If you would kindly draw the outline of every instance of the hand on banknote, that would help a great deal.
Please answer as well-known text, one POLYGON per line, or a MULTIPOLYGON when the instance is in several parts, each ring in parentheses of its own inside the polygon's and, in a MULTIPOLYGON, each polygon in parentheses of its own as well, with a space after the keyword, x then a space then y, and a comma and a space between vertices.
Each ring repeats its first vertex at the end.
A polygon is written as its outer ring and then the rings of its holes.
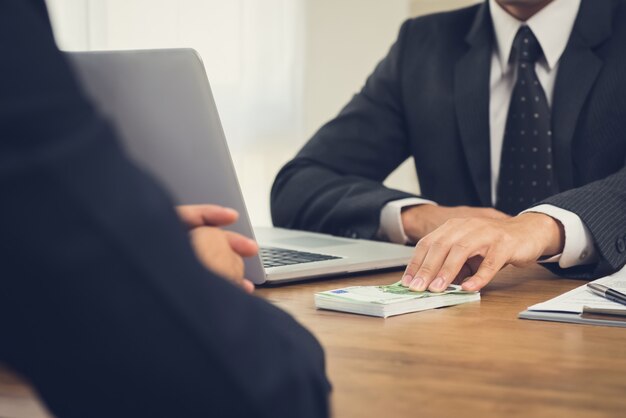
POLYGON ((217 274, 235 283, 248 292, 255 290, 253 283, 244 278, 244 265, 242 257, 254 256, 258 251, 258 246, 254 241, 234 232, 222 230, 218 227, 234 223, 238 217, 238 213, 232 209, 214 205, 189 205, 176 207, 180 217, 190 230, 190 234, 193 247, 200 261, 208 268, 217 274))
POLYGON ((525 213, 515 217, 506 219, 464 218, 450 220, 420 240, 416 246, 414 255, 409 264, 402 279, 402 284, 415 291, 429 290, 433 292, 440 292, 445 289, 452 283, 461 283, 464 291, 478 291, 493 279, 497 272, 508 264, 522 266, 534 263, 542 256, 550 256, 562 252, 564 241, 563 227, 558 221, 544 214, 538 213, 525 213))

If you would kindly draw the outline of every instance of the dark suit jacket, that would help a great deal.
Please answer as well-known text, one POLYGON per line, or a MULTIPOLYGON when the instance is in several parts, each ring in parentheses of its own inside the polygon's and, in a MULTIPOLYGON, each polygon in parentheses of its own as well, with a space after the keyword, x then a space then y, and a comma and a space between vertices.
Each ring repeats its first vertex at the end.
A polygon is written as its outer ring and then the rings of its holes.
MULTIPOLYGON (((490 206, 489 76, 494 36, 487 2, 470 8, 412 19, 403 24, 397 41, 369 78, 361 92, 354 96, 337 117, 321 128, 299 153, 278 175, 272 190, 272 214, 275 225, 373 239, 378 229, 381 208, 389 201, 410 196, 406 193, 386 188, 381 183, 401 162, 413 155, 423 197, 445 205, 490 206)), ((570 276, 590 277, 615 271, 626 263, 626 3, 621 0, 582 0, 581 8, 568 44, 560 62, 553 99, 553 128, 555 168, 561 193, 543 201, 578 214, 591 231, 600 257, 598 263, 561 271, 555 265, 551 268, 570 276)))
POLYGON ((0 339, 0 361, 8 364, 31 380, 56 417, 322 417, 328 414, 328 384, 325 376, 323 352, 314 337, 283 312, 260 299, 250 296, 203 268, 194 256, 186 231, 174 213, 172 203, 157 184, 126 159, 109 124, 89 105, 53 41, 43 0, 5 0, 0 2, 0 339))

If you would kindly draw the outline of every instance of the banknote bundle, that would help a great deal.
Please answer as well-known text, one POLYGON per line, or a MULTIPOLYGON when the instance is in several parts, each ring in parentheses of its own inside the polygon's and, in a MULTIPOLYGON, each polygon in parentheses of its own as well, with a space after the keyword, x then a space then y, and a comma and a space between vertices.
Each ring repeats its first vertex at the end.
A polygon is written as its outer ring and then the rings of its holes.
POLYGON ((317 308, 381 317, 386 317, 471 302, 480 300, 480 293, 464 291, 457 285, 451 285, 442 293, 433 293, 428 291, 420 292, 412 292, 398 282, 390 285, 376 286, 354 286, 315 293, 315 303, 317 308))

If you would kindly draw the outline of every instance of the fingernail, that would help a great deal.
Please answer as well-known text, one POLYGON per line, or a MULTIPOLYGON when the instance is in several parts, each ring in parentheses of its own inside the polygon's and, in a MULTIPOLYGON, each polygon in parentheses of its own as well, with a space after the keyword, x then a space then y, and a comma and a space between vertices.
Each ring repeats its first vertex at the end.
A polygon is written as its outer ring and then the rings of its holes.
POLYGON ((229 212, 234 215, 238 215, 238 211, 232 208, 227 207, 223 208, 228 212, 229 212))
POLYGON ((431 284, 429 288, 434 291, 438 291, 437 292, 444 290, 445 284, 445 282, 443 278, 441 277, 437 277, 431 284))
POLYGON ((420 277, 416 277, 410 284, 409 288, 413 291, 423 291, 424 289, 424 280, 420 277))
POLYGON ((401 283, 403 286, 408 287, 411 282, 413 279, 413 277, 407 274, 403 276, 401 283))
POLYGON ((474 291, 475 289, 476 284, 471 280, 465 280, 467 281, 463 282, 461 286, 463 290, 470 291, 474 291))

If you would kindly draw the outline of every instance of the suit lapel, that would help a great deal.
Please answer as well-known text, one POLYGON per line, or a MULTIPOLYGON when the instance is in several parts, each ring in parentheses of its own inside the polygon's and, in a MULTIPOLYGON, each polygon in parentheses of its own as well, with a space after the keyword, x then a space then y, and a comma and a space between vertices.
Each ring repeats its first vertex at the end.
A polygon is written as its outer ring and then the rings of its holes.
POLYGON ((491 206, 490 142, 489 107, 489 101, 490 87, 489 83, 493 38, 491 21, 487 1, 478 10, 472 27, 466 39, 470 47, 466 54, 458 60, 455 67, 454 84, 455 103, 457 119, 464 151, 473 182, 482 205, 491 206))
POLYGON ((572 143, 579 116, 593 85, 601 70, 603 62, 595 53, 592 48, 598 45, 611 34, 611 2, 607 1, 602 2, 583 0, 568 45, 561 58, 554 91, 554 99, 552 108, 554 137, 553 141, 556 172, 560 192, 574 187, 573 174, 572 143))

